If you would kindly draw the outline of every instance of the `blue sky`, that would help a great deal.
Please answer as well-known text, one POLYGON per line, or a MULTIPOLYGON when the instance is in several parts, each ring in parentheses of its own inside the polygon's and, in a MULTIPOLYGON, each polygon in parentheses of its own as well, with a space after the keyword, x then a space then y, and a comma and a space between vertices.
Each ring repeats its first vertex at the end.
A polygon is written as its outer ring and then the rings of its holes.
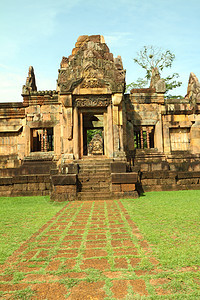
POLYGON ((168 70, 163 76, 176 72, 180 74, 180 79, 184 84, 172 93, 185 95, 190 72, 194 72, 200 81, 200 0, 194 0, 98 0, 37 0, 33 1, 15 0, 1 0, 0 7, 0 102, 17 101, 22 101, 21 92, 22 86, 25 82, 30 64, 34 67, 38 90, 50 90, 56 89, 56 83, 60 62, 63 56, 70 55, 77 39, 81 35, 103 34, 107 44, 114 56, 121 55, 126 73, 126 82, 130 83, 145 75, 144 71, 134 63, 133 59, 138 51, 145 45, 151 45, 171 50, 176 56, 172 69, 168 70))

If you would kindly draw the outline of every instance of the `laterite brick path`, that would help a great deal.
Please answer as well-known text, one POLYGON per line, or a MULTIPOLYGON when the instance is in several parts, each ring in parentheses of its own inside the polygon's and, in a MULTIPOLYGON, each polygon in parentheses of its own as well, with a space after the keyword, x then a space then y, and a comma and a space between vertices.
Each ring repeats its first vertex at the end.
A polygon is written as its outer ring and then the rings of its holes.
POLYGON ((24 299, 92 299, 133 299, 138 296, 159 295, 168 292, 162 289, 162 282, 157 286, 158 280, 152 281, 153 277, 157 278, 160 271, 157 267, 158 263, 152 256, 151 250, 148 244, 143 238, 136 226, 130 218, 128 213, 120 201, 86 201, 84 202, 73 202, 69 203, 13 254, 7 261, 3 267, 3 272, 0 278, 1 283, 2 299, 23 299, 19 296, 24 295, 24 299))

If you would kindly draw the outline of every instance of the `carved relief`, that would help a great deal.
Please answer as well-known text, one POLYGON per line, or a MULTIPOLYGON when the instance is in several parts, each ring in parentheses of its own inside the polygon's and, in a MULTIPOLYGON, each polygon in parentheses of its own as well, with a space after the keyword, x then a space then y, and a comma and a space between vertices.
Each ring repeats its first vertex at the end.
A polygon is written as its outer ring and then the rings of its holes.
POLYGON ((84 42, 80 42, 76 43, 76 47, 72 54, 67 58, 63 57, 61 64, 61 69, 59 70, 58 83, 58 90, 61 92, 72 92, 79 84, 81 88, 102 88, 107 87, 109 92, 124 92, 125 84, 125 71, 123 68, 121 57, 118 56, 115 60, 109 50, 101 36, 88 36, 84 40, 84 42))
POLYGON ((23 85, 22 89, 22 93, 23 95, 28 94, 30 93, 28 92, 32 92, 37 91, 36 81, 35 78, 34 69, 31 65, 29 68, 28 76, 26 80, 26 83, 27 84, 23 85))
POLYGON ((190 74, 188 85, 186 98, 191 99, 189 100, 193 103, 198 102, 196 103, 200 102, 200 84, 196 76, 192 71, 190 74))
POLYGON ((103 140, 101 136, 99 135, 101 134, 95 134, 91 141, 90 142, 88 146, 88 154, 91 155, 103 155, 103 140))
POLYGON ((98 97, 100 98, 94 97, 90 97, 86 98, 79 98, 74 100, 74 105, 77 107, 106 107, 111 104, 111 99, 104 97, 98 97))

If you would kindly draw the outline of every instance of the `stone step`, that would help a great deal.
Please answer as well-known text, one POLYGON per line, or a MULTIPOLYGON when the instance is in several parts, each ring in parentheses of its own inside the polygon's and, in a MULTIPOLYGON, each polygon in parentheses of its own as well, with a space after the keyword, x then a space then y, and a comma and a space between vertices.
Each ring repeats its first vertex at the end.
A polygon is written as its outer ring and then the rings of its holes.
POLYGON ((105 170, 109 170, 110 172, 110 166, 106 166, 102 165, 103 166, 98 166, 94 165, 96 166, 79 166, 79 170, 103 170, 101 169, 105 170))
POLYGON ((107 173, 98 173, 100 174, 96 173, 79 173, 78 176, 79 180, 87 180, 87 179, 89 180, 94 179, 94 180, 98 179, 99 181, 104 180, 106 179, 104 178, 109 179, 110 177, 110 172, 109 174, 107 173))
POLYGON ((94 192, 102 192, 100 193, 110 192, 110 188, 109 186, 107 187, 83 187, 81 188, 81 192, 89 192, 87 193, 94 192))
POLYGON ((93 193, 89 192, 88 193, 86 192, 79 192, 78 195, 78 200, 107 200, 112 198, 111 192, 104 192, 106 193, 98 192, 93 193))
POLYGON ((89 181, 81 182, 79 181, 81 185, 81 186, 86 187, 92 187, 90 186, 97 187, 106 187, 110 185, 111 181, 89 181))
POLYGON ((97 187, 105 187, 111 184, 111 181, 106 180, 102 181, 97 181, 93 180, 89 181, 88 180, 82 181, 78 180, 80 186, 84 187, 88 187, 92 186, 97 187))
POLYGON ((90 176, 91 174, 96 175, 101 175, 106 174, 108 176, 110 173, 110 171, 106 170, 82 170, 80 171, 79 169, 79 174, 81 175, 90 176))

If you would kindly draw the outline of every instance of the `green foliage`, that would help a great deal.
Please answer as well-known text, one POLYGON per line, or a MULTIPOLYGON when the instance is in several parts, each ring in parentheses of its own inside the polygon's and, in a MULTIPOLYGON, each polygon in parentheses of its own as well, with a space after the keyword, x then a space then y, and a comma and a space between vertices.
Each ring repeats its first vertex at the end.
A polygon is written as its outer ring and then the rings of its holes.
POLYGON ((183 99, 185 98, 181 95, 174 95, 168 94, 168 96, 167 94, 165 98, 168 99, 183 99))
POLYGON ((137 88, 145 88, 147 86, 148 82, 149 81, 142 78, 138 78, 136 82, 133 82, 127 85, 126 86, 126 92, 128 92, 132 89, 137 88))
POLYGON ((87 131, 87 144, 89 144, 92 139, 94 136, 94 135, 99 134, 102 138, 102 130, 100 129, 90 129, 88 130, 87 131))
MULTIPOLYGON (((127 92, 131 88, 142 88, 146 86, 150 83, 152 71, 155 68, 157 68, 160 74, 164 69, 169 68, 171 68, 174 60, 175 58, 175 54, 173 54, 170 50, 166 50, 164 51, 160 48, 159 48, 152 46, 144 46, 143 49, 138 52, 136 58, 134 58, 134 62, 136 63, 144 69, 146 73, 144 79, 140 78, 137 79, 137 81, 127 85, 127 92)), ((178 87, 181 86, 182 82, 175 80, 179 77, 179 73, 172 73, 174 74, 168 76, 164 78, 166 85, 166 91, 168 91, 178 87)))

